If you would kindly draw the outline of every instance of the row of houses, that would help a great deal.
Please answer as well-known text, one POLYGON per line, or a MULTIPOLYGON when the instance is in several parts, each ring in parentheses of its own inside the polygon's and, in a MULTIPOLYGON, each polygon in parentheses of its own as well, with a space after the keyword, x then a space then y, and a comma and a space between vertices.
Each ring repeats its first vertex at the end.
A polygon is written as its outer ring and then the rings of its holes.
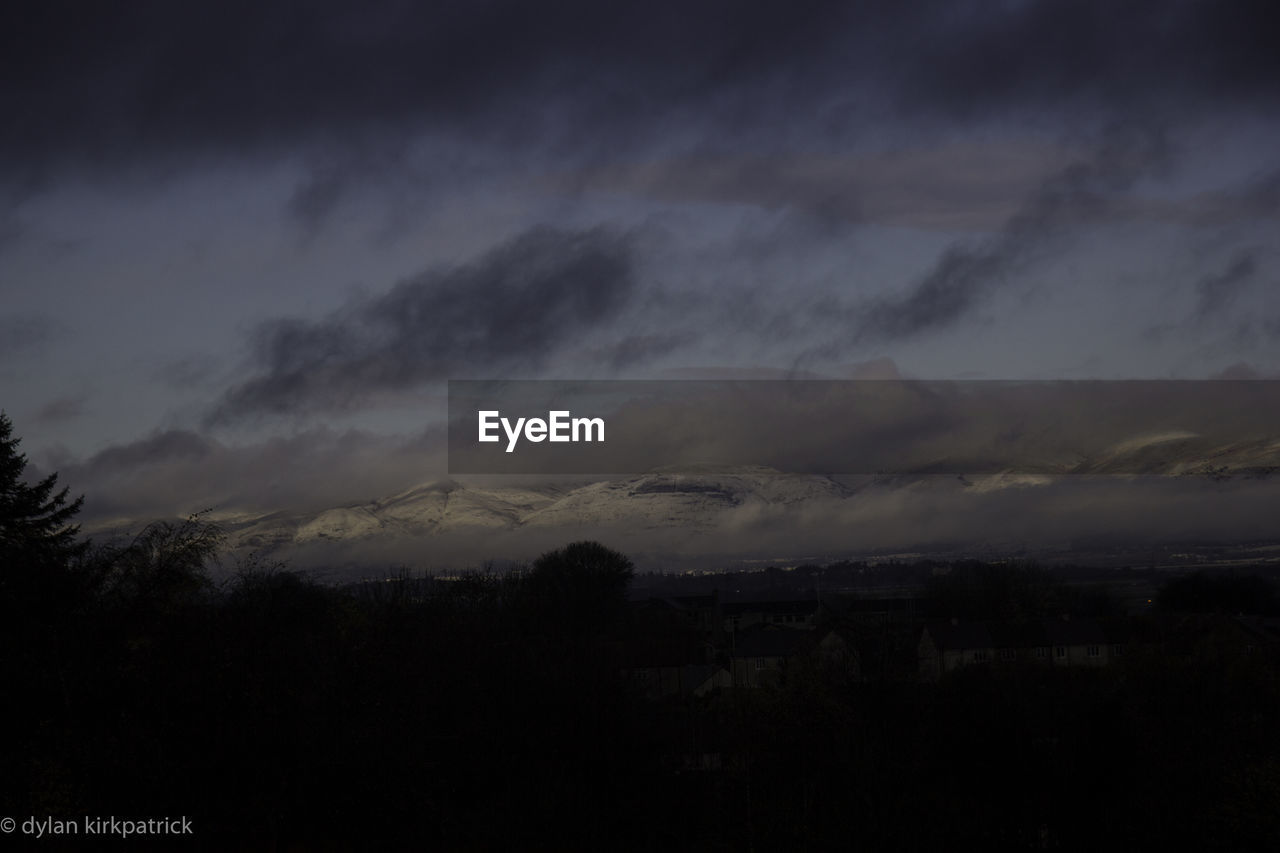
POLYGON ((1280 648, 1280 620, 1257 617, 1202 617, 1087 619, 1069 617, 1013 621, 924 620, 908 600, 832 598, 822 600, 720 603, 715 595, 655 600, 637 604, 639 632, 621 641, 619 663, 640 690, 651 696, 701 696, 721 688, 757 688, 778 685, 798 662, 821 668, 829 677, 857 681, 867 676, 936 680, 960 667, 1038 665, 1053 667, 1104 667, 1130 654, 1147 651, 1181 655, 1221 654, 1239 657, 1261 650, 1275 656, 1280 648), (895 642, 903 646, 899 666, 891 672, 873 665, 895 642))
POLYGON ((1068 616, 1054 619, 1007 622, 935 622, 922 627, 918 648, 919 676, 933 680, 962 667, 977 665, 1007 666, 1030 663, 1059 667, 1104 667, 1134 653, 1154 654, 1185 659, 1237 660, 1258 656, 1280 659, 1280 619, 1270 617, 1218 614, 1166 615, 1159 618, 1124 618, 1102 621, 1074 620, 1068 616))
POLYGON ((922 630, 918 648, 919 672, 922 677, 935 679, 960 667, 974 664, 1032 662, 1055 666, 1102 666, 1122 656, 1134 639, 1127 626, 1115 623, 1106 625, 1086 620, 1063 619, 1010 622, 980 622, 962 623, 954 620, 926 625, 922 630))
POLYGON ((788 668, 801 659, 823 666, 826 670, 852 680, 860 678, 860 658, 856 648, 841 632, 832 629, 815 630, 769 625, 758 625, 735 634, 733 645, 727 649, 710 647, 687 654, 655 654, 652 645, 632 658, 623 668, 635 686, 642 692, 654 698, 676 695, 703 696, 719 688, 760 688, 780 685, 788 668))
POLYGON ((811 630, 821 624, 847 619, 875 620, 892 617, 914 616, 919 599, 911 597, 862 597, 850 595, 833 594, 810 598, 733 602, 722 602, 717 593, 707 595, 652 598, 638 604, 641 608, 666 609, 683 614, 699 630, 708 635, 720 634, 728 636, 763 625, 782 626, 811 630))
POLYGON ((861 655, 850 627, 857 621, 876 622, 911 611, 915 603, 906 599, 855 599, 851 596, 738 602, 721 602, 717 594, 650 599, 632 604, 638 631, 623 640, 618 651, 624 670, 638 689, 652 696, 702 696, 720 687, 757 688, 780 684, 788 666, 803 658, 840 678, 861 679, 861 655))

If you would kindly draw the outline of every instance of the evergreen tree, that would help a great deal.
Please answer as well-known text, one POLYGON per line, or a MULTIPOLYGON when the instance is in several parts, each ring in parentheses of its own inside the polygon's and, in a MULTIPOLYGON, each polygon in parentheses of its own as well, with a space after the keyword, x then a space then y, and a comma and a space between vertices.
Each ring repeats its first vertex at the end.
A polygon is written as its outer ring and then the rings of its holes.
POLYGON ((77 541, 80 526, 70 523, 82 506, 83 496, 69 501, 67 486, 56 492, 57 474, 53 473, 32 485, 22 480, 28 458, 17 450, 21 439, 12 437, 12 422, 0 411, 0 584, 11 587, 17 576, 51 567, 65 568, 70 560, 82 552, 85 546, 77 541))

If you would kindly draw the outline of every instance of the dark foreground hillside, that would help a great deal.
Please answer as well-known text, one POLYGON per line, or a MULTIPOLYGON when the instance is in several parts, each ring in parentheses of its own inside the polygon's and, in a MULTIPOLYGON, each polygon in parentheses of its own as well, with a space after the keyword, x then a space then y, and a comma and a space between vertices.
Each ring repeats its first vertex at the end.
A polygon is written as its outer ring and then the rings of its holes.
POLYGON ((192 834, 163 842, 166 848, 301 850, 324 849, 902 850, 975 849, 1259 850, 1280 848, 1280 704, 1273 588, 1265 579, 1192 577, 1167 586, 1156 614, 1121 618, 1103 602, 1070 594, 1033 566, 968 563, 934 574, 920 599, 721 602, 716 595, 627 601, 633 568, 626 557, 589 541, 548 552, 521 574, 395 580, 340 589, 321 586, 279 567, 244 564, 219 588, 206 572, 219 547, 218 530, 200 519, 151 525, 130 542, 96 547, 78 542, 69 523, 78 506, 49 479, 30 485, 19 480, 23 461, 5 428, 0 436, 0 653, 7 730, 0 756, 0 829, 44 848, 85 846, 85 819, 189 819, 192 834), (33 839, 31 827, 56 825, 75 834, 33 839), (1257 600, 1269 609, 1242 619, 1235 611, 1257 600))
POLYGON ((196 841, 284 849, 411 844, 440 849, 826 849, 925 850, 972 841, 987 849, 1263 849, 1280 843, 1280 688, 1270 651, 1218 644, 1209 626, 1169 647, 1139 650, 1105 667, 965 666, 932 682, 825 665, 821 656, 797 654, 764 686, 658 691, 638 680, 635 663, 656 637, 698 639, 697 632, 625 602, 626 560, 597 546, 577 545, 549 555, 522 578, 473 577, 459 581, 401 581, 337 591, 281 571, 246 572, 222 591, 206 588, 191 563, 162 563, 201 531, 198 525, 170 533, 130 581, 93 585, 68 566, 59 599, 6 603, 3 650, 10 735, 3 755, 2 812, 13 816, 189 816, 196 841), (569 559, 582 547, 596 547, 579 574, 569 559))

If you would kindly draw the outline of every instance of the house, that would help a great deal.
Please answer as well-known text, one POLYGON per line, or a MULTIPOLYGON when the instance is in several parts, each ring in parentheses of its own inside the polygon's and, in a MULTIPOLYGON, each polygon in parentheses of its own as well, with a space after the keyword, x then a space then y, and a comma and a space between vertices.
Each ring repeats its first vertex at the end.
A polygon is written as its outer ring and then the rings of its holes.
POLYGON ((967 664, 978 664, 988 662, 994 653, 994 643, 985 623, 964 623, 954 620, 927 625, 923 630, 918 648, 919 673, 922 677, 936 679, 947 673, 967 664))
MULTIPOLYGON (((808 653, 820 644, 812 631, 775 624, 760 624, 733 634, 730 655, 733 687, 753 688, 780 685, 788 661, 799 655, 808 653)), ((840 648, 836 645, 827 646, 826 653, 832 655, 840 654, 840 648)))
POLYGON ((675 596, 665 599, 673 608, 684 615, 699 632, 706 636, 710 636, 721 627, 722 619, 721 605, 718 592, 714 591, 707 595, 675 596))
POLYGON ((1213 661, 1224 663, 1249 659, 1274 662, 1280 661, 1280 619, 1271 616, 1212 614, 1174 614, 1161 621, 1163 647, 1167 654, 1187 660, 1213 661))
MULTIPOLYGON (((652 598, 632 604, 629 618, 606 644, 606 653, 623 676, 640 693, 650 698, 678 695, 702 695, 715 687, 729 686, 729 672, 716 664, 716 648, 699 627, 698 619, 690 616, 698 607, 668 599, 652 598)), ((715 607, 714 598, 707 597, 707 606, 715 607)))
POLYGON ((812 629, 816 625, 819 603, 812 599, 725 603, 721 605, 724 632, 731 634, 763 625, 773 625, 804 629, 812 629))
POLYGON ((1103 666, 1122 653, 1124 644, 1091 620, 1075 620, 1065 616, 1059 619, 1031 620, 1012 622, 961 622, 954 620, 929 624, 923 629, 917 651, 919 675, 927 679, 935 679, 962 666, 978 664, 1010 665, 1021 662, 1057 666, 1103 666))
POLYGON ((732 687, 732 677, 729 671, 722 667, 712 664, 690 665, 681 669, 679 686, 681 695, 701 697, 707 695, 717 689, 732 687))
POLYGON ((1086 620, 1074 620, 1064 617, 1058 620, 1048 620, 1044 623, 1046 640, 1050 651, 1050 661, 1056 666, 1071 665, 1099 666, 1107 664, 1111 657, 1107 634, 1099 624, 1086 620))
POLYGON ((671 696, 702 697, 717 689, 732 686, 732 678, 728 670, 713 664, 695 664, 639 666, 623 670, 626 676, 641 694, 652 700, 671 696))
POLYGON ((832 629, 817 632, 818 640, 809 650, 808 655, 823 674, 828 678, 849 681, 860 681, 863 675, 861 657, 858 649, 846 633, 832 629))
POLYGON ((897 590, 888 595, 837 593, 823 596, 819 613, 821 621, 845 624, 876 625, 908 623, 915 619, 919 601, 915 596, 899 594, 897 590))
POLYGON ((1243 650, 1245 655, 1274 661, 1280 656, 1280 617, 1268 616, 1237 616, 1234 620, 1243 639, 1243 650))

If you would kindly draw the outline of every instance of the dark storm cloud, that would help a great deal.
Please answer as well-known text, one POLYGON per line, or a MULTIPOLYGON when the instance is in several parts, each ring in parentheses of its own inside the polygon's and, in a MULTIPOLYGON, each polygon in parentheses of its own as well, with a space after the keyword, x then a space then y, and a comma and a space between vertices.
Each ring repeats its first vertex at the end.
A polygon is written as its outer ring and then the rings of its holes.
POLYGON ((963 316, 988 289, 1002 280, 1015 256, 1017 246, 998 243, 985 249, 974 251, 954 247, 947 250, 932 271, 903 298, 885 301, 873 307, 863 318, 857 338, 888 339, 909 337, 920 332, 948 326, 963 316))
POLYGON ((646 334, 627 336, 593 354, 598 359, 609 365, 613 370, 623 370, 630 367, 644 364, 692 342, 692 336, 687 334, 646 334))
POLYGON ((683 5, 503 2, 478 4, 241 2, 174 5, 153 3, 108 8, 86 1, 32 5, 9 15, 0 43, 9 70, 0 99, 10 120, 0 150, 24 163, 62 157, 87 162, 185 150, 231 153, 341 136, 354 140, 412 129, 439 129, 481 135, 512 133, 511 142, 526 142, 566 123, 544 111, 551 101, 571 101, 604 124, 627 117, 638 127, 667 109, 672 98, 694 97, 734 86, 758 65, 777 71, 844 17, 841 4, 809 1, 785 9, 716 2, 691 10, 683 5))
POLYGON ((1203 277, 1196 285, 1198 300, 1196 310, 1196 319, 1203 320, 1215 315, 1228 306, 1247 282, 1252 279, 1257 269, 1256 259, 1254 253, 1240 253, 1223 271, 1203 277))
MULTIPOLYGON (((1274 104, 1280 92, 1280 52, 1274 51, 1275 6, 1265 2, 1060 0, 996 4, 869 2, 627 2, 495 3, 295 2, 291 0, 108 4, 57 0, 11 7, 0 24, 0 55, 6 57, 0 104, 7 119, 0 133, 0 161, 11 177, 37 179, 67 165, 116 173, 120 165, 202 153, 229 156, 425 131, 446 131, 514 148, 538 141, 605 147, 653 138, 673 115, 692 117, 722 130, 755 130, 775 135, 785 114, 837 132, 860 121, 839 107, 871 98, 901 111, 984 117, 1011 109, 1166 109, 1196 104, 1274 104)), ((304 210, 323 209, 336 185, 321 181, 297 203, 304 210)))
POLYGON ((319 429, 240 446, 228 445, 203 434, 186 430, 161 431, 134 442, 112 446, 82 461, 59 460, 59 479, 86 496, 85 515, 92 519, 126 516, 140 518, 186 513, 211 508, 243 510, 316 509, 386 496, 419 482, 440 467, 436 450, 441 439, 429 433, 407 439, 376 436, 361 432, 319 429))
POLYGON ((313 170, 308 179, 296 188, 287 205, 288 213, 309 231, 315 229, 326 221, 350 190, 352 182, 340 169, 324 168, 317 170, 313 170))
POLYGON ((918 61, 904 65, 901 89, 908 102, 918 102, 951 114, 982 114, 1005 105, 1038 105, 1067 110, 1084 100, 1119 107, 1162 110, 1189 99, 1222 102, 1274 101, 1280 78, 1280 61, 1271 45, 1279 17, 1274 4, 1253 0, 1238 2, 1140 0, 1119 5, 1102 0, 1034 2, 1006 3, 1000 11, 983 4, 936 3, 899 32, 915 40, 900 47, 914 52, 918 61))
POLYGON ((146 439, 124 445, 113 446, 96 454, 90 464, 99 470, 112 471, 127 471, 146 464, 162 464, 176 460, 198 460, 207 458, 216 451, 219 445, 211 439, 187 430, 171 430, 155 433, 146 439))
POLYGON ((628 238, 599 229, 577 233, 537 227, 468 264, 449 269, 432 270, 399 283, 382 295, 358 299, 320 322, 280 319, 261 324, 255 335, 256 360, 261 373, 231 389, 209 417, 210 424, 254 415, 343 410, 378 393, 404 390, 434 379, 536 370, 553 354, 574 345, 580 335, 617 317, 628 304, 636 289, 628 238))
POLYGON ((427 179, 421 167, 410 164, 407 139, 397 136, 373 140, 365 139, 342 146, 330 145, 309 155, 306 175, 295 188, 286 205, 286 214, 302 228, 305 236, 314 237, 343 203, 371 183, 382 190, 383 202, 393 207, 387 213, 390 218, 395 212, 396 195, 406 187, 426 185, 427 179))
POLYGON ((851 330, 801 358, 838 355, 851 346, 870 341, 903 339, 921 333, 945 329, 956 323, 1022 268, 1074 228, 1096 224, 1128 213, 1124 194, 1139 180, 1168 165, 1169 154, 1163 132, 1153 128, 1130 127, 1109 129, 1091 157, 1066 167, 1036 189, 994 237, 980 242, 955 244, 945 250, 933 268, 903 294, 839 310, 828 301, 820 307, 823 315, 844 314, 851 330))
POLYGON ((47 403, 37 411, 35 418, 38 423, 45 424, 68 421, 78 418, 84 414, 86 410, 85 405, 86 395, 75 396, 58 398, 47 403))

